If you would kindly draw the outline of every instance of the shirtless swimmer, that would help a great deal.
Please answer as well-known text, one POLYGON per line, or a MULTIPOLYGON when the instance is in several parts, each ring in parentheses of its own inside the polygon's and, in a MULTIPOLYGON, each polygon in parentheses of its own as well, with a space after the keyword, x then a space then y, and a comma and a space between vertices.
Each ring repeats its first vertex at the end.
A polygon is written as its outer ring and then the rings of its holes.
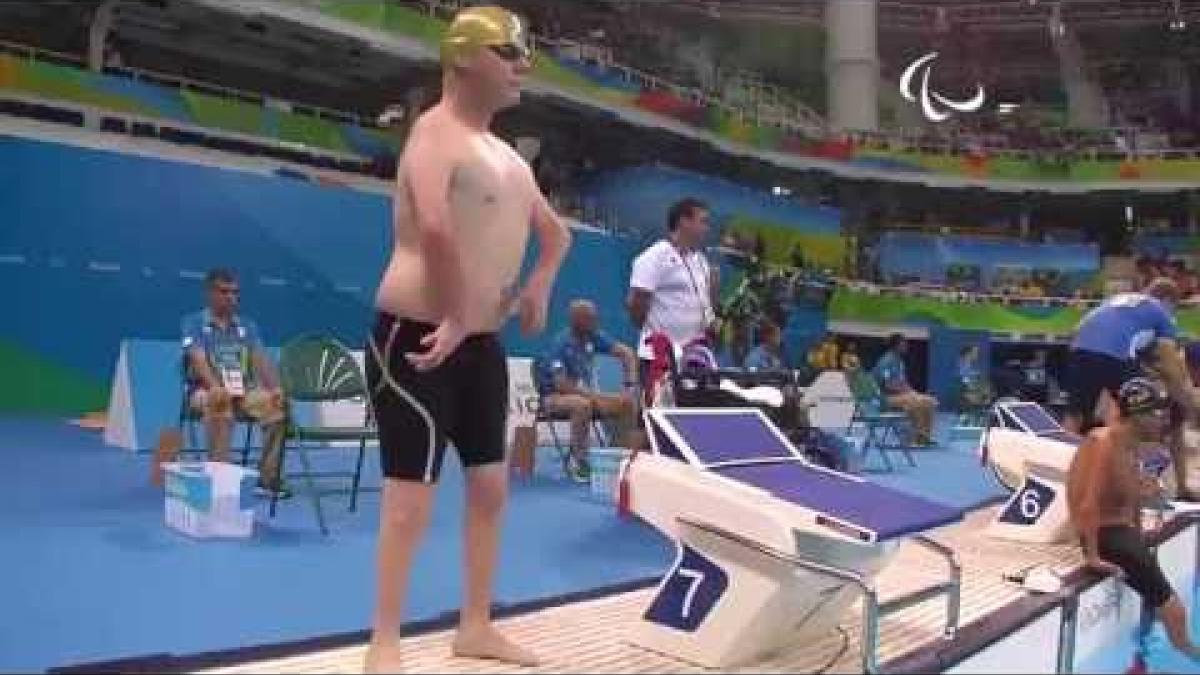
POLYGON ((378 315, 368 346, 366 369, 379 431, 384 480, 377 564, 377 594, 372 637, 363 666, 369 672, 397 672, 403 663, 399 640, 402 610, 415 548, 429 521, 433 495, 448 441, 456 447, 466 474, 465 595, 453 648, 455 655, 532 666, 538 657, 507 639, 492 625, 490 609, 501 518, 507 495, 505 421, 508 403, 507 359, 497 333, 515 309, 526 335, 543 329, 552 285, 569 245, 570 233, 548 204, 523 158, 488 130, 495 112, 519 102, 522 77, 529 69, 531 53, 523 23, 506 9, 474 6, 459 12, 442 39, 443 93, 440 102, 415 121, 399 162, 394 202, 394 251, 377 292, 378 315), (522 289, 519 277, 531 226, 538 236, 540 256, 522 289))

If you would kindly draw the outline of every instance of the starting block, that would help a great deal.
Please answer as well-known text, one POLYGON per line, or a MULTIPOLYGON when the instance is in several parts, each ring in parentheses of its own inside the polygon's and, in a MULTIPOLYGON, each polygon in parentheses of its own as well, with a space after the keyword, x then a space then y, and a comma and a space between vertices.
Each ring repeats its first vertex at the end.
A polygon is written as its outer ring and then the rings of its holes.
POLYGON ((750 663, 795 641, 828 633, 857 598, 863 598, 864 626, 863 669, 875 672, 879 621, 894 611, 945 595, 948 636, 958 627, 960 566, 952 552, 919 534, 961 520, 963 512, 809 463, 761 411, 753 409, 656 409, 645 412, 653 452, 632 457, 624 468, 630 510, 676 541, 677 557, 630 639, 640 646, 710 668, 727 668, 750 663), (885 603, 879 603, 873 580, 907 538, 933 551, 948 565, 949 581, 885 603))
POLYGON ((1009 490, 1018 490, 1023 487, 1026 467, 1033 463, 1065 475, 1082 438, 1062 427, 1057 420, 1036 403, 1012 401, 995 404, 991 413, 988 427, 981 436, 979 448, 981 460, 993 473, 999 482, 1009 490))
POLYGON ((1067 505, 1066 476, 1075 453, 1082 438, 1064 429, 1057 420, 1036 403, 1015 401, 996 403, 990 416, 990 424, 980 439, 981 459, 1001 484, 1012 492, 1010 497, 988 526, 988 535, 996 538, 1021 542, 1055 544, 1069 542, 1074 535, 1067 505))
POLYGON ((995 538, 1032 543, 1059 544, 1071 541, 1075 532, 1070 522, 1066 491, 1066 473, 1053 467, 1027 462, 1023 471, 1024 479, 1019 489, 1013 491, 1010 497, 990 523, 987 534, 995 538))

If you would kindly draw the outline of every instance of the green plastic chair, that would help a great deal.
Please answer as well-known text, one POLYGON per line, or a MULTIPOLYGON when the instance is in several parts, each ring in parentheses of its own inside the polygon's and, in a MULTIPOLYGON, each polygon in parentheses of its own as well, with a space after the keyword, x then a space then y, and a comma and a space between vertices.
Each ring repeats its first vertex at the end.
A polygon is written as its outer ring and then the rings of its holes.
MULTIPOLYGON (((321 503, 322 496, 350 493, 351 497, 349 511, 355 511, 361 486, 361 474, 367 443, 378 438, 365 377, 352 353, 339 341, 323 334, 305 334, 290 341, 282 348, 280 356, 280 379, 286 402, 287 426, 280 461, 282 474, 289 445, 294 443, 304 471, 288 474, 289 478, 303 479, 312 502, 322 534, 329 534, 321 503), (298 423, 293 415, 294 403, 327 403, 351 400, 365 404, 365 414, 362 426, 346 427, 305 426, 298 423), (354 472, 338 471, 314 472, 307 444, 358 440, 357 460, 354 472), (353 478, 350 489, 318 489, 316 479, 353 478)), ((278 497, 277 493, 272 499, 270 514, 274 515, 278 497)))
POLYGON ((990 382, 984 381, 970 383, 960 380, 956 385, 955 399, 958 401, 959 413, 957 421, 957 425, 961 427, 981 427, 985 426, 996 397, 990 382))
POLYGON ((861 460, 864 466, 871 451, 876 449, 888 472, 894 471, 894 466, 886 452, 890 450, 898 450, 903 454, 910 466, 916 467, 915 459, 902 439, 908 418, 904 412, 889 409, 883 392, 872 374, 861 369, 848 374, 848 381, 856 405, 846 434, 852 435, 854 427, 860 423, 865 427, 865 435, 861 449, 861 460))

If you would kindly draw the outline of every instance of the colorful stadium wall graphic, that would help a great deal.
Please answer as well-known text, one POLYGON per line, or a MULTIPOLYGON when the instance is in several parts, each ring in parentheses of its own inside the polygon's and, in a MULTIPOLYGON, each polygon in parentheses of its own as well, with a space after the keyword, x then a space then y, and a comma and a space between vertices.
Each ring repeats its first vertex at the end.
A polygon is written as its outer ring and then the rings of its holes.
POLYGON ((761 237, 765 246, 767 262, 778 264, 789 264, 794 250, 801 251, 806 263, 829 269, 840 269, 846 252, 846 243, 841 231, 841 213, 839 209, 809 206, 718 178, 665 166, 645 166, 606 173, 585 186, 585 202, 596 208, 606 222, 621 230, 634 230, 649 238, 665 234, 667 212, 673 203, 686 197, 700 198, 710 206, 714 245, 722 235, 738 235, 743 241, 752 242, 761 237))
MULTIPOLYGON (((243 310, 258 322, 270 346, 306 331, 326 331, 359 348, 372 318, 374 290, 390 249, 390 199, 386 196, 292 179, 14 138, 0 138, 0 202, 5 203, 5 227, 0 228, 0 285, 15 290, 0 325, 0 369, 8 383, 0 392, 0 410, 79 412, 103 409, 122 339, 178 340, 180 318, 204 304, 203 274, 214 266, 232 267, 240 276, 243 310)), ((622 340, 633 341, 621 310, 634 243, 578 230, 551 303, 550 327, 565 326, 567 302, 574 297, 590 297, 602 307, 605 328, 622 340)), ((541 350, 550 333, 528 341, 510 324, 502 337, 512 353, 525 356, 541 350)))
MULTIPOLYGON (((852 321, 880 325, 908 325, 927 326, 938 325, 961 330, 982 330, 994 333, 1057 337, 1070 336, 1087 309, 1082 306, 1064 306, 1049 301, 1043 304, 990 301, 951 301, 928 297, 907 296, 894 292, 876 293, 840 288, 834 295, 828 309, 830 320, 852 321)), ((1176 313, 1181 330, 1191 336, 1200 336, 1200 309, 1182 309, 1176 313)))

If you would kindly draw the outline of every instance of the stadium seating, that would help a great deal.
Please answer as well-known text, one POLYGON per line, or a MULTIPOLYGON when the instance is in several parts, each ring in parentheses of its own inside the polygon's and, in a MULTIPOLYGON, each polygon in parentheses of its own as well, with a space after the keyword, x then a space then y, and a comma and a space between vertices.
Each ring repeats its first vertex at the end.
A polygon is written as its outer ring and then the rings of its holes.
POLYGON ((262 103, 202 92, 191 88, 178 88, 146 82, 121 74, 92 72, 80 67, 52 63, 0 53, 0 92, 55 102, 71 103, 195 127, 260 137, 342 154, 373 158, 396 154, 396 141, 386 132, 349 123, 329 120, 312 114, 283 110, 262 103))

